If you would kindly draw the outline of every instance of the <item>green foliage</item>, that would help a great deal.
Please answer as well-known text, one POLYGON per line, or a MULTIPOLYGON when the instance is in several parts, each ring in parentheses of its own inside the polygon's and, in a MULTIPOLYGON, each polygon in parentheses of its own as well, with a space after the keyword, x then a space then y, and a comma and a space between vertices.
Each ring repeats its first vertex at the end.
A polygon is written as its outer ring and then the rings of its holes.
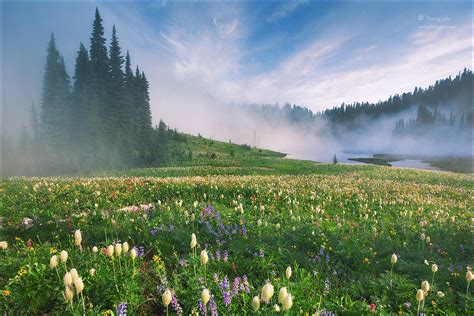
POLYGON ((70 132, 68 128, 68 123, 71 117, 71 103, 69 87, 69 78, 67 74, 63 58, 60 54, 56 46, 54 35, 52 33, 47 52, 45 71, 43 79, 43 84, 41 100, 41 117, 43 137, 51 147, 52 150, 64 149, 70 141, 70 132))
MULTIPOLYGON (((267 279, 273 284, 275 291, 271 304, 261 303, 260 313, 270 314, 281 287, 285 286, 294 298, 289 314, 331 311, 336 313, 369 314, 372 303, 377 314, 415 313, 417 308, 415 293, 424 279, 432 283, 422 311, 427 314, 469 314, 473 303, 472 291, 467 295, 465 273, 473 253, 470 216, 465 210, 474 207, 471 176, 395 169, 372 166, 353 166, 313 163, 313 171, 327 174, 288 176, 261 176, 229 177, 225 172, 222 176, 174 178, 166 180, 152 177, 58 178, 6 179, 0 186, 4 194, 0 240, 8 240, 9 248, 0 251, 0 271, 1 309, 9 314, 36 314, 93 313, 114 312, 119 304, 126 303, 130 314, 162 314, 166 312, 161 302, 161 295, 166 288, 172 289, 185 316, 199 310, 198 303, 203 287, 210 290, 220 314, 251 313, 250 301, 259 294, 267 279), (72 307, 63 298, 63 276, 66 270, 61 262, 56 269, 49 267, 49 258, 62 250, 68 250, 67 270, 75 267, 84 281, 84 306, 81 297, 74 296, 72 307), (144 255, 132 260, 128 252, 112 259, 103 254, 103 249, 119 240, 144 249, 144 255), (236 277, 242 282, 245 274, 248 290, 239 289, 228 307, 224 302, 222 283, 227 276, 230 292, 236 277), (205 247, 210 257, 205 274, 198 255, 205 247), (74 229, 82 230, 82 250, 72 242, 74 229), (198 249, 193 252, 189 247, 191 232, 197 235, 198 249), (22 222, 24 217, 33 218, 33 225, 27 228, 22 222), (285 278, 285 270, 290 265, 293 271, 290 280, 285 278), (434 278, 430 266, 438 263, 439 269, 434 278), (399 257, 396 265, 389 262, 393 252, 399 257), (431 237, 430 241, 420 239, 421 233, 431 237), (88 273, 91 268, 97 269, 93 277, 88 273), (100 248, 98 254, 92 251, 93 246, 100 248), (439 290, 445 297, 437 296, 439 290)), ((177 309, 170 304, 168 312, 175 314, 177 309)))
POLYGON ((57 49, 53 35, 48 46, 43 86, 40 116, 41 120, 37 118, 36 110, 33 106, 31 115, 33 135, 24 134, 23 156, 21 160, 26 162, 11 173, 32 174, 59 174, 67 172, 85 172, 95 169, 103 169, 144 165, 154 162, 165 163, 158 157, 153 155, 152 141, 153 133, 149 100, 149 85, 144 72, 137 69, 135 76, 131 69, 130 57, 127 51, 125 66, 116 30, 114 25, 108 56, 105 42, 103 22, 98 9, 96 9, 89 54, 84 45, 80 44, 75 63, 72 92, 62 56, 57 49))

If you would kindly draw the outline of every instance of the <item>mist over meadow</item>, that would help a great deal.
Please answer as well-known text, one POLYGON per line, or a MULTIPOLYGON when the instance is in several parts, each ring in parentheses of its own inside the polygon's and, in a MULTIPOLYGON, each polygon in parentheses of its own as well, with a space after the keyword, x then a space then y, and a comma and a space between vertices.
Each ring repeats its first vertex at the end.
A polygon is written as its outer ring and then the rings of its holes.
POLYGON ((99 9, 101 34, 97 35, 96 5, 84 3, 44 3, 40 4, 6 3, 3 11, 5 44, 2 51, 5 60, 3 69, 2 166, 5 174, 32 173, 46 163, 52 165, 43 170, 73 171, 123 167, 164 165, 173 160, 172 156, 184 156, 190 153, 173 152, 171 143, 165 146, 159 140, 162 135, 181 132, 223 141, 271 149, 285 153, 290 157, 329 162, 336 153, 393 154, 433 157, 472 157, 472 73, 470 69, 472 46, 469 19, 462 11, 447 4, 389 4, 368 8, 363 4, 349 4, 337 14, 344 17, 382 14, 396 7, 402 16, 411 17, 402 23, 395 14, 387 21, 368 22, 352 33, 348 33, 351 25, 345 18, 335 24, 330 7, 320 3, 319 8, 327 11, 326 16, 305 27, 290 22, 315 8, 315 3, 298 2, 293 6, 276 6, 263 21, 257 14, 249 14, 246 4, 201 4, 165 3, 141 6, 130 4, 103 4, 99 9), (372 41, 358 33, 373 28, 375 22, 382 32, 396 25, 404 30, 399 40, 411 44, 403 48, 392 48, 392 42, 372 41), (51 38, 54 42, 56 69, 48 87, 48 62, 51 58, 51 38), (189 19, 193 11, 202 11, 204 23, 189 19), (25 33, 27 18, 39 25, 30 33, 25 33), (286 53, 276 53, 275 47, 282 44, 290 45, 286 53), (160 19, 151 21, 146 13, 146 9, 159 15, 160 19), (248 24, 269 34, 252 34, 248 24), (326 32, 310 31, 311 27, 324 26, 326 32), (79 12, 90 19, 79 19, 73 12, 79 12), (290 32, 298 32, 299 37, 292 37, 290 32), (421 12, 413 16, 406 12, 421 12), (139 81, 143 88, 136 88, 139 81))

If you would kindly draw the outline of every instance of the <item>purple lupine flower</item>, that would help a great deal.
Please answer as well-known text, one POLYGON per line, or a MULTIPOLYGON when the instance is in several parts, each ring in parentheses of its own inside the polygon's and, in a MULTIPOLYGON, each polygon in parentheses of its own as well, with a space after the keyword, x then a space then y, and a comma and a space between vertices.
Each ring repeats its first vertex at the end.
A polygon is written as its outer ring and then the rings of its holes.
POLYGON ((232 291, 234 296, 237 296, 239 291, 240 279, 239 277, 235 277, 233 282, 233 286, 232 291))
POLYGON ((215 213, 215 218, 218 223, 220 220, 220 214, 217 210, 215 213))
POLYGON ((333 316, 335 315, 334 312, 325 310, 322 310, 320 314, 322 316, 333 316))
POLYGON ((172 303, 172 308, 176 313, 178 315, 182 315, 183 313, 183 311, 179 303, 178 302, 176 297, 174 293, 172 294, 172 298, 171 305, 172 303))
POLYGON ((217 273, 214 273, 213 278, 214 282, 217 283, 219 282, 219 277, 217 273))
POLYGON ((454 271, 454 266, 452 265, 450 265, 449 270, 452 274, 454 271))
POLYGON ((405 302, 404 305, 407 310, 410 310, 411 308, 411 303, 409 302, 405 302))
POLYGON ((224 291, 222 292, 223 296, 223 301, 225 306, 229 306, 231 303, 231 295, 229 291, 224 291))
POLYGON ((214 253, 210 252, 208 253, 209 257, 210 260, 214 260, 215 259, 213 254, 214 253))
POLYGON ((241 231, 243 236, 246 236, 247 234, 247 230, 245 226, 246 225, 242 225, 241 231))
POLYGON ((247 277, 245 274, 242 278, 243 289, 248 295, 250 292, 250 288, 247 277))
POLYGON ((211 315, 212 316, 218 316, 217 306, 214 300, 214 296, 212 294, 209 302, 210 309, 211 315))
POLYGON ((322 256, 323 256, 324 252, 324 250, 322 246, 320 248, 319 255, 322 256))
POLYGON ((225 262, 229 261, 228 260, 228 254, 227 250, 225 250, 223 256, 224 263, 225 262))
POLYGON ((136 250, 138 258, 139 257, 141 257, 145 255, 145 251, 144 246, 139 246, 138 248, 136 247, 132 247, 136 250))
POLYGON ((154 236, 157 234, 158 230, 155 226, 154 228, 151 229, 150 232, 151 235, 154 236))
POLYGON ((118 304, 116 308, 116 316, 126 316, 127 314, 127 303, 125 302, 118 304))
POLYGON ((326 256, 326 263, 329 264, 330 260, 330 256, 328 253, 326 256))
POLYGON ((207 308, 203 303, 201 299, 199 299, 198 303, 201 316, 202 315, 206 315, 207 313, 207 308))
POLYGON ((221 254, 219 249, 217 249, 216 252, 216 259, 218 262, 221 258, 221 254))
POLYGON ((219 283, 219 287, 221 290, 225 290, 229 289, 230 286, 229 281, 227 275, 225 275, 223 281, 219 283))

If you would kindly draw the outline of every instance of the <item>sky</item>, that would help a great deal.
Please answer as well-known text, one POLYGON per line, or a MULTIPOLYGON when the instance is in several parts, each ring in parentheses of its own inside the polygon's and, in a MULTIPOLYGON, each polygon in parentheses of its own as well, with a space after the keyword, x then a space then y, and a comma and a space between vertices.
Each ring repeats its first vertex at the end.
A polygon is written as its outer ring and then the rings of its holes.
MULTIPOLYGON (((235 104, 248 103, 283 104, 287 102, 307 107, 316 112, 345 103, 360 101, 374 102, 386 99, 391 95, 414 90, 415 86, 426 87, 439 79, 454 75, 466 67, 472 69, 473 33, 472 2, 401 2, 391 1, 375 2, 319 1, 268 2, 258 1, 232 2, 173 2, 165 1, 143 2, 85 2, 47 1, 43 2, 3 1, 2 7, 2 130, 4 134, 27 123, 26 117, 32 102, 40 105, 41 85, 47 45, 51 31, 55 34, 57 45, 66 62, 69 74, 73 76, 74 62, 80 41, 88 47, 95 7, 99 8, 103 18, 108 45, 112 26, 116 25, 120 44, 124 53, 129 49, 133 63, 145 71, 150 82, 151 102, 154 124, 161 118, 171 125, 188 132, 196 132, 196 128, 188 128, 190 121, 198 115, 190 110, 194 107, 204 109, 206 104, 235 104)), ((197 116, 203 121, 213 113, 197 116)))

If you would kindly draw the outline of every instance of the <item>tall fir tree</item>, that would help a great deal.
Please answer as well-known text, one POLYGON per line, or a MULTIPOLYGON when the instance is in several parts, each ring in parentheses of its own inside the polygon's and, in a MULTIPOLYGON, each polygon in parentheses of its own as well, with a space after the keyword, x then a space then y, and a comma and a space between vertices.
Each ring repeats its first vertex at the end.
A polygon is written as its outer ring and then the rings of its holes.
POLYGON ((116 145, 123 162, 124 161, 129 160, 131 147, 130 110, 130 104, 128 104, 124 98, 125 94, 125 76, 122 69, 124 61, 119 44, 115 24, 112 29, 112 35, 110 47, 108 77, 107 83, 109 119, 111 135, 113 140, 112 144, 116 145))
POLYGON ((130 141, 133 152, 134 159, 136 159, 137 153, 139 149, 138 145, 140 141, 138 134, 138 129, 139 125, 137 120, 138 116, 138 110, 135 103, 137 91, 136 90, 137 83, 134 76, 131 66, 131 60, 129 52, 127 51, 125 62, 124 83, 124 97, 123 99, 126 107, 128 108, 129 122, 128 128, 130 132, 130 141))
POLYGON ((102 146, 100 135, 100 127, 97 97, 96 91, 93 90, 97 85, 87 50, 81 42, 76 58, 74 78, 73 91, 73 108, 74 118, 73 129, 74 133, 73 142, 81 152, 81 156, 86 159, 92 159, 101 144, 102 146))
POLYGON ((136 103, 135 105, 137 110, 136 112, 137 114, 136 119, 138 123, 137 136, 140 142, 139 146, 139 150, 141 154, 141 161, 147 163, 150 161, 149 152, 149 148, 151 144, 152 130, 152 120, 150 107, 149 84, 144 72, 139 73, 141 72, 137 66, 135 78, 136 82, 136 103))
POLYGON ((112 139, 111 125, 108 108, 106 83, 108 79, 108 57, 107 53, 106 40, 104 36, 104 28, 102 24, 102 20, 98 8, 96 8, 95 15, 90 43, 90 53, 89 53, 93 76, 93 84, 94 82, 93 92, 95 96, 96 103, 99 119, 100 135, 103 142, 109 144, 112 139))
POLYGON ((102 24, 103 21, 100 15, 98 8, 96 8, 92 34, 90 41, 90 58, 96 77, 101 81, 105 81, 107 77, 107 70, 108 60, 106 44, 106 40, 104 36, 104 28, 102 24))
POLYGON ((54 35, 52 33, 47 52, 45 71, 43 79, 43 84, 41 106, 41 117, 42 129, 46 143, 56 149, 61 150, 65 150, 70 140, 70 133, 69 124, 71 120, 70 95, 69 78, 66 72, 64 61, 56 46, 54 35))

